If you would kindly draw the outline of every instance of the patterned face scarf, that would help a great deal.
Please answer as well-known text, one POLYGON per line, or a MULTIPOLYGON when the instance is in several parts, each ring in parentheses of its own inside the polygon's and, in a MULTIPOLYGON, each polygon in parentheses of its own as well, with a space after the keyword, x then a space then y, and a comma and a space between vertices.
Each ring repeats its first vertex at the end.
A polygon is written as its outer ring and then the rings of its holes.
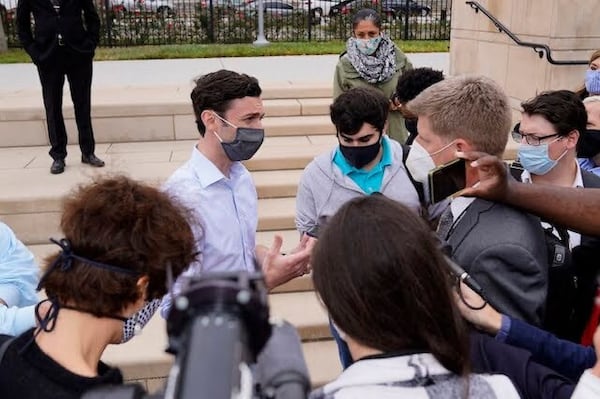
POLYGON ((381 40, 373 55, 367 55, 360 51, 361 39, 349 38, 346 44, 348 59, 362 78, 371 84, 380 82, 384 82, 390 79, 396 71, 396 55, 394 43, 386 36, 382 35, 381 40))

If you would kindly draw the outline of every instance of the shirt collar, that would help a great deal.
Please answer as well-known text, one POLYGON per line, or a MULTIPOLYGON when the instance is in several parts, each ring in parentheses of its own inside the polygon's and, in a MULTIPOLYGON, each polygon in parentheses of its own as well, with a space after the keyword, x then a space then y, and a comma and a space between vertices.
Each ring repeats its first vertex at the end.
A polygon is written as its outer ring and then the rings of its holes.
POLYGON ((374 168, 369 171, 364 171, 360 169, 356 168, 350 164, 348 162, 341 152, 339 145, 337 147, 335 152, 333 162, 339 167, 341 171, 344 175, 348 175, 352 173, 371 173, 380 170, 384 167, 392 164, 392 154, 390 149, 390 145, 387 140, 390 140, 384 135, 382 138, 382 156, 378 164, 374 166, 374 168))
POLYGON ((216 166, 203 154, 194 146, 190 160, 191 167, 203 188, 205 188, 217 182, 226 178, 216 166))
POLYGON ((452 199, 450 205, 454 223, 457 223, 460 218, 466 210, 473 202, 477 198, 473 197, 459 197, 452 199))

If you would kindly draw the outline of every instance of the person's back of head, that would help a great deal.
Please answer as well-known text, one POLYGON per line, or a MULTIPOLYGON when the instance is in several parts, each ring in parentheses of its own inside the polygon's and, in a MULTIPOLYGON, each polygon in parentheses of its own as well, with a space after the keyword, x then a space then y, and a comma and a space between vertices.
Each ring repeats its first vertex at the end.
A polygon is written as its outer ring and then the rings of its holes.
POLYGON ((227 111, 232 100, 239 99, 246 97, 260 97, 262 91, 257 79, 248 75, 226 70, 221 70, 210 73, 200 76, 195 82, 196 86, 191 93, 191 98, 197 125, 200 133, 203 137, 206 129, 201 117, 202 112, 206 110, 212 110, 218 114, 222 115, 227 111))
POLYGON ((511 123, 511 112, 508 98, 499 85, 489 78, 481 76, 459 76, 447 78, 427 88, 407 105, 409 111, 418 117, 424 116, 428 118, 431 128, 437 136, 443 137, 447 141, 458 139, 464 139, 476 150, 499 156, 503 153, 507 142, 511 123))
POLYGON ((365 347, 386 353, 413 350, 432 353, 447 369, 462 376, 468 371, 468 354, 464 325, 453 301, 449 269, 437 247, 437 243, 430 230, 416 214, 401 204, 381 196, 370 196, 355 199, 345 204, 331 219, 321 235, 313 256, 313 277, 315 288, 327 309, 333 321, 346 335, 365 347))
POLYGON ((357 87, 344 92, 338 96, 330 107, 330 116, 338 134, 343 134, 347 136, 353 136, 360 130, 364 123, 368 123, 381 133, 384 132, 389 110, 389 102, 381 92, 369 87, 357 87))
POLYGON ((79 188, 65 200, 60 225, 66 239, 59 241, 63 249, 60 253, 49 256, 45 262, 52 268, 47 270, 40 283, 40 288, 45 289, 48 297, 63 306, 67 305, 97 316, 119 315, 125 307, 139 300, 140 291, 137 285, 139 277, 147 276, 147 285, 143 300, 159 299, 166 293, 167 269, 171 269, 174 279, 195 259, 195 241, 188 221, 187 212, 165 194, 157 189, 124 177, 104 178, 79 188))
POLYGON ((442 71, 437 70, 427 67, 422 67, 420 68, 410 69, 406 71, 399 77, 394 96, 394 100, 399 104, 405 104, 414 98, 423 91, 434 84, 444 80, 444 76, 442 71))

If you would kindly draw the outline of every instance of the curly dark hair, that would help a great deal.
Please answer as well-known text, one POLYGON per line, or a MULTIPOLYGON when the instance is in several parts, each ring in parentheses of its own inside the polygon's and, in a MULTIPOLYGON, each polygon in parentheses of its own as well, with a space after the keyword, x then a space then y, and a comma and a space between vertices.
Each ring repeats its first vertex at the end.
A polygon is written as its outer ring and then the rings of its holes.
POLYGON ((262 92, 257 79, 248 75, 226 70, 221 70, 210 73, 200 76, 195 82, 196 86, 192 91, 190 96, 191 98, 199 132, 203 137, 206 129, 201 119, 201 115, 204 110, 210 109, 221 115, 228 111, 231 100, 247 97, 259 97, 262 92))
MULTIPOLYGON (((170 265, 175 279, 195 260, 195 240, 188 221, 189 212, 176 203, 166 193, 123 176, 99 179, 79 188, 64 201, 61 227, 66 239, 70 242, 73 253, 86 259, 138 272, 139 277, 112 271, 90 265, 74 258, 71 269, 66 270, 56 267, 47 275, 41 284, 49 298, 55 298, 60 304, 78 307, 98 316, 116 314, 139 299, 139 291, 135 286, 140 276, 147 276, 149 281, 146 293, 147 300, 163 297, 166 292, 166 268, 170 265)), ((60 254, 56 253, 45 260, 46 265, 52 265, 60 254)))
POLYGON ((413 99, 424 90, 434 84, 443 80, 444 76, 442 71, 434 70, 428 67, 422 67, 420 68, 412 69, 406 71, 399 77, 393 99, 399 103, 404 104, 413 99))
POLYGON ((355 134, 360 130, 364 123, 368 123, 374 127, 381 133, 383 133, 389 110, 389 102, 383 94, 377 90, 369 87, 357 87, 346 91, 336 98, 330 108, 330 116, 338 134, 343 133, 344 135, 351 136, 355 134))

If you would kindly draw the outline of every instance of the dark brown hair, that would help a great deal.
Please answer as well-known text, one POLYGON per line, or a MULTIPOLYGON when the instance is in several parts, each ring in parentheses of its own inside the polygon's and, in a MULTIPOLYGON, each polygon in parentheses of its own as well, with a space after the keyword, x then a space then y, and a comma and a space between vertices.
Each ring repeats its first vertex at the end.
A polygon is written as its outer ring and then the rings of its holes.
POLYGON ((332 123, 335 125, 337 134, 343 134, 347 136, 352 136, 358 133, 365 122, 372 125, 380 134, 384 132, 385 124, 387 120, 389 111, 389 100, 378 90, 368 87, 357 87, 347 90, 338 96, 330 107, 330 116, 332 123))
POLYGON ((313 277, 315 288, 337 326, 347 334, 363 345, 388 353, 406 350, 421 350, 433 354, 446 368, 459 375, 465 375, 469 368, 466 329, 453 300, 451 289, 452 283, 447 265, 444 260, 431 231, 416 214, 401 204, 381 196, 369 196, 355 199, 345 204, 330 221, 321 235, 313 256, 313 277))
MULTIPOLYGON (((74 306, 96 315, 118 314, 127 306, 139 299, 139 292, 135 285, 140 276, 148 276, 147 299, 159 298, 166 293, 166 269, 170 264, 175 279, 195 258, 195 242, 188 220, 186 211, 158 189, 149 186, 122 176, 102 179, 78 188, 64 201, 61 227, 66 239, 70 242, 73 253, 90 260, 139 272, 139 277, 111 271, 84 263, 73 258, 73 265, 68 271, 56 266, 41 283, 48 297, 57 299, 60 304, 74 306)), ((46 258, 46 265, 50 265, 59 257, 58 253, 46 258)))
POLYGON ((195 81, 196 86, 191 93, 191 98, 199 132, 203 137, 206 129, 201 119, 201 115, 203 111, 209 109, 214 111, 221 116, 228 110, 232 100, 247 97, 259 97, 262 92, 257 79, 248 75, 226 70, 220 70, 215 72, 206 74, 201 76, 195 81))
MULTIPOLYGON (((552 124, 556 131, 561 136, 566 136, 575 129, 581 134, 585 134, 587 122, 587 113, 584 105, 581 99, 573 92, 565 90, 543 92, 531 99, 522 103, 523 112, 528 115, 539 115, 552 124)), ((550 133, 548 132, 537 132, 540 133, 550 133)))

